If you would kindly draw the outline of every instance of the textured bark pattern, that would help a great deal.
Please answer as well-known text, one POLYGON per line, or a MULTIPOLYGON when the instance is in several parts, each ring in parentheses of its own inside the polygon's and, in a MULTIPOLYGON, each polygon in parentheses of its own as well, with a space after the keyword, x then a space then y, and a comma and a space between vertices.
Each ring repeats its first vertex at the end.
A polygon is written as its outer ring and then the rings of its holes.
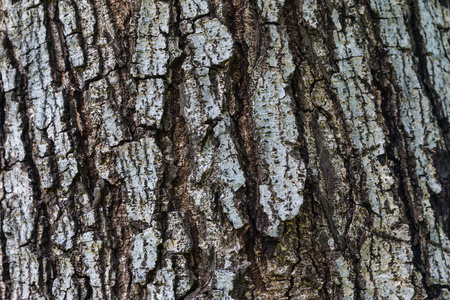
POLYGON ((450 299, 450 3, 446 0, 252 0, 21 0, 0 0, 0 271, 0 299, 450 299))

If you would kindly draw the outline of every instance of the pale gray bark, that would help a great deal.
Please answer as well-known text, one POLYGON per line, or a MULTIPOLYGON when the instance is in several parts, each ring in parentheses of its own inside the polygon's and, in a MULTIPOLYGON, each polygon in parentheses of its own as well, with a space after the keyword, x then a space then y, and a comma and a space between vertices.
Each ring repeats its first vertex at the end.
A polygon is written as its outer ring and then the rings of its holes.
POLYGON ((60 0, 0 0, 0 258, 0 298, 8 299, 450 299, 450 188, 449 184, 450 56, 450 3, 446 0, 358 0, 354 1, 280 0, 60 0))

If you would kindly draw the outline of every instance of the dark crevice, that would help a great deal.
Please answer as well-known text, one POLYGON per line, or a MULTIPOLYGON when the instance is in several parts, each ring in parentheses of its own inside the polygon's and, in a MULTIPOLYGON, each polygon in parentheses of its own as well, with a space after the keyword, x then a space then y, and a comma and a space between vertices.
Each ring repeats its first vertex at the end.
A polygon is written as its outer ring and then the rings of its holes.
MULTIPOLYGON (((69 205, 75 205, 75 195, 81 192, 80 190, 88 195, 96 214, 95 219, 101 223, 106 223, 99 228, 110 228, 107 218, 96 208, 104 203, 104 195, 97 199, 96 190, 104 188, 98 185, 98 176, 92 155, 91 157, 88 139, 91 137, 92 129, 85 114, 84 99, 83 92, 80 87, 76 73, 71 64, 69 54, 69 50, 66 43, 66 38, 63 31, 63 26, 59 18, 59 14, 58 3, 48 11, 49 18, 47 28, 52 38, 48 38, 48 48, 53 50, 49 50, 51 61, 61 61, 51 65, 54 76, 62 76, 65 74, 69 80, 69 84, 62 89, 62 93, 64 101, 64 108, 63 113, 66 125, 70 133, 69 136, 72 149, 74 149, 79 174, 75 177, 72 184, 74 188, 69 190, 69 196, 72 200, 69 205), (82 185, 77 185, 77 183, 82 183, 82 185)), ((102 242, 102 247, 99 252, 99 260, 109 259, 106 256, 105 247, 110 247, 109 243, 110 231, 103 233, 94 228, 94 237, 102 242)), ((106 273, 106 265, 100 263, 99 270, 103 297, 107 296, 105 279, 106 273)), ((87 280, 86 285, 87 285, 86 292, 92 295, 92 288, 87 280)), ((74 216, 73 223, 81 225, 78 218, 74 216)), ((60 80, 56 77, 53 83, 59 86, 60 80)), ((103 214, 107 214, 107 207, 104 207, 103 214)), ((82 233, 77 230, 76 234, 82 233)), ((77 265, 76 261, 73 265, 77 265)))
POLYGON ((40 179, 38 170, 33 158, 33 138, 30 125, 29 117, 27 113, 31 105, 31 101, 28 97, 28 85, 26 72, 14 55, 13 46, 9 38, 5 36, 3 45, 4 49, 9 49, 6 51, 10 64, 17 70, 15 78, 16 88, 14 95, 19 104, 19 110, 21 114, 23 129, 20 137, 24 146, 25 157, 23 161, 29 178, 31 183, 36 212, 33 229, 31 233, 31 239, 34 239, 34 243, 27 243, 31 251, 33 251, 39 259, 39 287, 43 289, 38 291, 50 299, 54 299, 51 292, 54 269, 50 252, 51 244, 50 237, 51 229, 48 220, 47 203, 43 200, 40 179), (42 236, 38 236, 39 232, 42 232, 42 236))
POLYGON ((415 0, 411 0, 410 5, 409 22, 411 30, 409 33, 412 41, 412 51, 418 62, 416 73, 421 84, 422 89, 427 97, 430 101, 433 107, 432 111, 442 132, 445 143, 445 150, 450 149, 450 128, 448 120, 445 115, 442 100, 434 88, 428 68, 428 63, 427 59, 428 55, 424 38, 422 35, 419 4, 415 0))
MULTIPOLYGON (((55 260, 52 253, 52 247, 53 245, 51 237, 53 230, 50 221, 49 208, 50 202, 47 200, 40 203, 39 216, 39 222, 42 222, 40 231, 42 232, 41 243, 40 247, 42 252, 39 261, 39 268, 41 285, 45 284, 47 297, 50 299, 54 298, 52 291, 53 285, 53 281, 57 273, 55 260), (47 262, 47 267, 42 265, 47 262), (47 278, 42 278, 46 274, 47 278)), ((58 35, 57 24, 54 20, 58 18, 58 11, 55 3, 44 1, 43 5, 44 13, 44 24, 46 31, 46 44, 49 57, 49 63, 51 71, 52 81, 52 85, 58 88, 62 83, 62 70, 60 67, 61 61, 60 49, 57 45, 58 41, 58 35)), ((53 186, 56 187, 60 186, 60 181, 57 160, 52 154, 50 168, 54 181, 53 186)), ((51 153, 54 154, 54 141, 47 139, 51 153)), ((45 197, 54 197, 52 189, 45 192, 45 197)), ((38 172, 36 168, 36 176, 40 181, 38 172)), ((30 151, 32 151, 32 145, 30 144, 30 151)), ((59 198, 56 194, 56 200, 59 198)))
MULTIPOLYGON (((81 13, 76 0, 70 0, 70 3, 74 10, 74 14, 76 25, 76 34, 78 35, 78 39, 80 43, 80 48, 82 49, 84 66, 87 62, 88 60, 88 56, 86 50, 86 45, 82 29, 82 20, 81 13)), ((60 31, 62 34, 62 25, 59 19, 59 17, 57 20, 60 31)), ((66 50, 63 49, 63 51, 68 51, 66 46, 66 50)), ((66 59, 66 67, 68 61, 66 59)), ((65 39, 65 35, 62 35, 64 38, 65 39)), ((58 9, 58 13, 59 15, 59 11, 58 9)), ((66 56, 68 58, 67 53, 66 56)))
MULTIPOLYGON (((268 219, 259 204, 259 185, 262 181, 262 173, 254 129, 255 125, 252 118, 252 107, 250 90, 251 80, 250 68, 248 59, 249 47, 245 40, 245 31, 249 29, 245 19, 246 9, 257 10, 255 4, 239 0, 227 0, 228 10, 228 24, 235 42, 235 50, 233 59, 230 64, 229 73, 232 79, 230 93, 228 100, 228 109, 230 113, 232 122, 231 127, 245 179, 245 190, 240 200, 245 208, 244 217, 249 223, 244 229, 243 236, 245 243, 244 249, 250 263, 249 274, 257 289, 266 291, 265 283, 262 276, 259 261, 265 261, 263 251, 257 253, 259 245, 265 244, 266 238, 261 234, 268 225, 268 219), (253 4, 251 8, 246 7, 253 4)), ((261 21, 255 15, 251 25, 256 37, 261 37, 260 27, 261 21)))
POLYGON ((59 72, 67 74, 70 81, 70 85, 62 90, 65 103, 63 114, 67 116, 66 123, 70 129, 71 144, 75 152, 78 166, 78 170, 81 174, 81 179, 92 202, 95 203, 93 193, 98 179, 98 175, 96 171, 95 163, 90 153, 89 144, 88 140, 91 135, 93 130, 85 113, 85 101, 82 89, 79 84, 79 80, 75 70, 72 68, 65 36, 63 32, 63 26, 59 18, 59 10, 56 6, 54 15, 51 20, 54 24, 52 28, 57 31, 53 34, 58 39, 49 44, 47 48, 57 48, 61 49, 60 56, 54 57, 50 56, 50 60, 55 61, 61 58, 63 69, 59 72), (59 47, 55 45, 58 43, 59 47))
POLYGON ((78 276, 75 280, 78 282, 77 287, 77 294, 79 295, 79 299, 83 299, 87 300, 89 299, 93 299, 93 290, 92 286, 90 282, 90 277, 88 276, 78 276))
POLYGON ((1 73, 0 74, 0 170, 6 170, 7 166, 7 163, 5 157, 5 143, 6 139, 5 126, 6 111, 5 110, 6 102, 6 98, 4 88, 3 79, 1 73))
MULTIPOLYGON (((192 168, 191 145, 188 128, 182 112, 182 94, 180 87, 184 81, 184 73, 182 66, 187 54, 183 52, 180 56, 173 60, 169 66, 171 75, 166 90, 166 95, 164 101, 164 109, 161 121, 161 127, 156 129, 156 141, 163 155, 164 176, 161 189, 167 204, 166 213, 161 206, 161 213, 165 215, 171 211, 177 211, 183 214, 192 240, 192 251, 185 255, 189 269, 193 274, 195 279, 190 289, 178 299, 192 299, 199 295, 207 284, 209 279, 209 273, 207 267, 209 256, 203 252, 199 245, 199 234, 198 221, 195 217, 192 200, 188 194, 188 179, 192 168)), ((181 8, 179 0, 173 0, 171 14, 171 35, 179 38, 178 47, 184 51, 186 42, 180 30, 181 14, 181 8)), ((167 227, 167 220, 163 220, 162 227, 167 227)), ((167 254, 161 248, 161 255, 167 254)))
MULTIPOLYGON (((301 240, 300 242, 301 237, 300 226, 301 226, 299 217, 296 217, 293 221, 293 226, 295 229, 295 234, 297 238, 296 254, 298 255, 298 261, 292 265, 291 273, 289 279, 289 286, 287 290, 286 291, 285 296, 288 300, 292 300, 293 298, 293 294, 296 281, 295 279, 297 278, 294 274, 296 270, 297 267, 299 267, 301 262, 302 262, 302 258, 300 254, 302 249, 301 240)), ((305 187, 306 189, 306 185, 305 183, 305 187)))
POLYGON ((107 292, 106 288, 107 284, 106 278, 108 274, 107 273, 107 267, 109 263, 109 257, 107 255, 108 251, 106 250, 112 248, 111 231, 110 220, 107 216, 109 203, 107 201, 109 197, 107 195, 108 191, 105 189, 105 185, 106 181, 102 180, 98 180, 94 191, 95 207, 95 217, 97 222, 94 229, 94 240, 100 241, 101 245, 100 249, 98 251, 98 262, 104 262, 97 265, 99 277, 101 284, 100 288, 102 295, 103 299, 107 299, 107 292), (106 230, 100 230, 104 228, 106 230))
MULTIPOLYGON (((361 165, 360 155, 357 149, 353 148, 351 141, 352 130, 349 126, 339 99, 332 88, 331 77, 339 69, 334 61, 334 27, 329 6, 325 5, 319 5, 317 17, 322 25, 320 29, 309 28, 307 23, 301 18, 302 14, 298 1, 292 0, 285 3, 285 20, 290 38, 289 43, 294 62, 297 67, 291 82, 291 86, 297 109, 297 119, 300 135, 304 137, 304 128, 310 127, 314 136, 316 151, 319 166, 322 170, 320 178, 308 178, 311 197, 318 202, 327 221, 327 225, 336 243, 337 247, 348 260, 352 261, 355 280, 355 299, 361 299, 365 283, 362 274, 359 256, 359 250, 366 239, 365 235, 350 236, 349 232, 356 204, 368 198, 365 183, 365 174, 361 165), (333 196, 338 186, 329 165, 330 155, 327 151, 323 149, 324 145, 320 141, 322 136, 317 123, 306 124, 302 119, 315 119, 314 114, 322 113, 334 135, 338 146, 337 150, 343 161, 346 171, 346 181, 349 187, 347 192, 348 202, 344 233, 340 233, 334 225, 335 220, 331 217, 343 208, 334 207, 333 196), (325 111, 323 107, 315 106, 315 89, 322 89, 334 111, 325 111), (320 39, 330 54, 327 56, 317 56, 315 52, 314 39, 320 39), (303 70, 311 72, 312 82, 304 83, 302 77, 303 70), (314 186, 320 184, 322 176, 326 195, 314 186), (311 112, 311 106, 316 112, 311 112)), ((330 271, 322 266, 317 265, 317 270, 321 270, 322 276, 330 281, 330 271)), ((360 231, 372 228, 373 218, 367 218, 360 231)), ((302 156, 310 166, 308 151, 306 144, 301 152, 302 156)), ((314 174, 314 170, 308 170, 307 174, 314 174)), ((323 297, 327 297, 325 291, 323 297)))
MULTIPOLYGON (((29 117, 27 112, 30 105, 28 96, 19 96, 16 98, 19 102, 19 111, 23 111, 22 118, 23 130, 21 135, 21 139, 24 146, 25 156, 23 161, 26 166, 26 171, 31 182, 36 212, 34 227, 30 238, 35 239, 35 243, 29 244, 33 251, 35 251, 39 259, 39 281, 45 289, 44 293, 51 297, 51 286, 43 284, 45 282, 51 282, 51 278, 44 279, 44 274, 47 275, 43 266, 45 259, 49 257, 49 245, 48 234, 50 230, 47 217, 48 217, 46 203, 42 201, 41 184, 38 170, 33 158, 33 147, 29 117), (40 226, 42 226, 42 232, 48 236, 39 237, 40 226), (38 244, 40 248, 35 248, 38 244)), ((26 80, 26 75, 20 72, 17 72, 17 77, 21 77, 23 80, 17 78, 16 82, 22 81, 18 88, 21 91, 26 92, 28 88, 26 80)))
POLYGON ((437 122, 440 129, 443 143, 439 143, 434 156, 434 162, 437 172, 438 178, 443 188, 441 194, 436 194, 430 190, 432 201, 432 205, 437 223, 441 226, 447 237, 450 237, 450 154, 450 128, 448 118, 445 114, 443 104, 443 100, 435 89, 429 72, 428 63, 428 55, 421 25, 420 7, 416 0, 410 0, 409 20, 410 28, 410 36, 413 55, 417 58, 416 73, 423 91, 430 102, 432 106, 432 112, 437 122))
MULTIPOLYGON (((425 224, 419 221, 421 213, 421 201, 422 195, 415 170, 415 161, 406 136, 404 135, 405 129, 402 122, 400 109, 401 105, 401 90, 397 85, 394 68, 389 64, 389 54, 387 49, 379 42, 381 38, 379 21, 374 12, 369 9, 369 13, 367 22, 373 24, 373 31, 378 41, 371 41, 370 46, 370 67, 374 85, 376 89, 374 93, 376 97, 378 90, 381 101, 381 110, 387 131, 386 155, 390 163, 385 162, 392 166, 397 188, 394 192, 394 196, 402 202, 405 212, 405 217, 410 229, 411 239, 411 246, 413 254, 413 262, 415 269, 421 273, 422 277, 422 283, 426 293, 430 299, 435 299, 440 292, 430 286, 430 276, 427 255, 427 250, 426 243, 429 238, 425 224)), ((420 290, 416 292, 420 295, 420 290)))
POLYGON ((448 0, 439 0, 439 3, 443 6, 447 8, 449 8, 450 4, 450 1, 448 0))
MULTIPOLYGON (((114 20, 113 25, 113 37, 105 30, 105 35, 108 40, 109 45, 113 48, 113 50, 117 64, 116 66, 119 78, 120 94, 122 101, 121 105, 123 120, 126 128, 128 128, 133 141, 137 140, 137 126, 133 117, 133 112, 129 107, 129 103, 131 99, 129 85, 132 51, 133 53, 131 37, 134 35, 130 33, 131 22, 132 18, 137 18, 130 14, 126 3, 120 4, 114 1, 106 0, 108 9, 109 16, 114 20)), ((131 6, 132 11, 137 4, 132 3, 131 6)))
POLYGON ((108 222, 106 228, 110 228, 107 232, 107 239, 111 244, 111 267, 116 273, 116 277, 115 284, 111 288, 111 293, 119 298, 125 298, 131 293, 130 289, 132 268, 132 263, 131 258, 127 255, 130 251, 132 245, 130 237, 131 235, 131 229, 126 217, 125 200, 119 188, 104 180, 104 191, 108 192, 108 196, 110 200, 109 206, 105 207, 107 214, 104 221, 108 222))
MULTIPOLYGON (((107 75, 104 73, 108 73, 111 71, 105 72, 104 60, 102 50, 102 48, 98 46, 99 39, 101 34, 101 30, 102 26, 99 22, 99 20, 98 16, 100 15, 98 9, 96 5, 99 2, 92 0, 88 1, 92 9, 93 16, 97 16, 94 18, 93 33, 93 41, 91 47, 96 49, 97 50, 99 66, 97 76, 104 77, 107 75)), ((85 62, 88 63, 89 59, 85 62)))

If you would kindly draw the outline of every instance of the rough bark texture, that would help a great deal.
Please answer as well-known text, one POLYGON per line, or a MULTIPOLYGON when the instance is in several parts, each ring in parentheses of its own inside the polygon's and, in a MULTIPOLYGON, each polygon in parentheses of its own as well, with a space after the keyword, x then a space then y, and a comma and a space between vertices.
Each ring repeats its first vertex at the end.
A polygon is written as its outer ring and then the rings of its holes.
POLYGON ((136 0, 0 0, 0 298, 8 299, 450 299, 450 3, 446 0, 136 0))

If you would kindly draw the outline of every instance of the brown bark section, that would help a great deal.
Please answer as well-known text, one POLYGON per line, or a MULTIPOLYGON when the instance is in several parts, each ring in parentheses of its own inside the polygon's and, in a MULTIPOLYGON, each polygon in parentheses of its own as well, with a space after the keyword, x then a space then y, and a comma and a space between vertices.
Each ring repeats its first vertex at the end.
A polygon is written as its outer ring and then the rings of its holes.
MULTIPOLYGON (((433 29, 448 31, 448 2, 395 1, 389 9, 381 10, 382 0, 342 3, 335 1, 151 0, 133 1, 26 1, 22 4, 0 0, 0 145, 1 206, 0 211, 0 298, 5 299, 348 299, 385 299, 387 294, 403 299, 445 299, 450 296, 448 235, 450 228, 447 90, 439 84, 439 77, 448 78, 448 56, 434 56, 429 41, 435 38, 433 29), (294 175, 303 180, 301 191, 284 191, 280 185, 291 182, 294 175), (406 26, 410 32, 386 33, 390 27, 383 23, 396 13, 395 30, 406 26), (297 198, 302 200, 300 211, 292 217, 289 213, 297 198), (403 54, 404 74, 399 73, 397 50, 403 54), (444 65, 437 75, 433 60, 444 65), (428 14, 441 17, 433 22, 427 19, 428 14), (233 48, 227 57, 228 37, 233 48)), ((435 42, 447 52, 443 38, 435 42)))

